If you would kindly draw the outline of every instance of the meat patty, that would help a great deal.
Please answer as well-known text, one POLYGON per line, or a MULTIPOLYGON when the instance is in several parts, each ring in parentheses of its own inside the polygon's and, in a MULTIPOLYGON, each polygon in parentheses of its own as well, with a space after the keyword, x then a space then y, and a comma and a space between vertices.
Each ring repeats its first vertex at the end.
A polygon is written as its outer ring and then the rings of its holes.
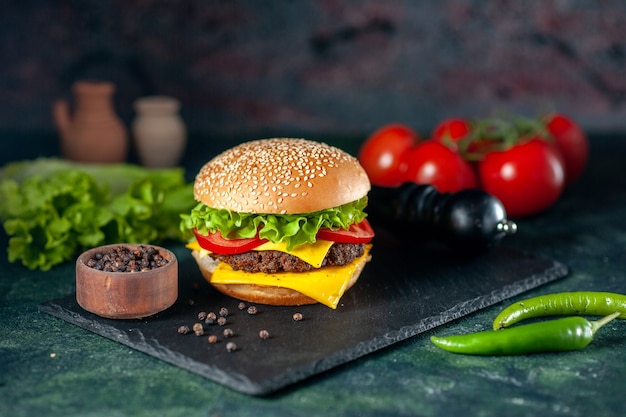
MULTIPOLYGON (((279 251, 252 251, 231 255, 222 255, 211 253, 212 258, 229 264, 235 270, 241 270, 249 272, 262 272, 266 273, 287 272, 305 272, 314 269, 313 266, 295 256, 279 251)), ((323 261, 322 266, 339 266, 348 264, 356 258, 362 256, 364 252, 365 244, 334 243, 329 250, 323 261)))

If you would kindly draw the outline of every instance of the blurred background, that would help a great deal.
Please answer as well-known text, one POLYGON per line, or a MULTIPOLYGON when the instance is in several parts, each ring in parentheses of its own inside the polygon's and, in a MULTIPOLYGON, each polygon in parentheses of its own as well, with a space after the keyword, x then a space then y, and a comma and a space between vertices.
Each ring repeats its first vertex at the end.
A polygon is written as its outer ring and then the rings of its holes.
POLYGON ((226 136, 306 135, 315 140, 338 135, 362 136, 390 121, 404 122, 426 135, 439 120, 452 116, 486 116, 515 113, 532 116, 552 109, 567 113, 591 133, 626 132, 626 2, 619 0, 488 1, 472 0, 385 1, 377 0, 320 1, 166 0, 110 1, 92 0, 8 0, 0 4, 0 132, 54 132, 50 104, 59 97, 70 97, 70 84, 79 79, 104 79, 116 83, 115 106, 121 118, 129 124, 135 114, 131 103, 140 96, 163 94, 180 99, 182 116, 194 141, 226 136))

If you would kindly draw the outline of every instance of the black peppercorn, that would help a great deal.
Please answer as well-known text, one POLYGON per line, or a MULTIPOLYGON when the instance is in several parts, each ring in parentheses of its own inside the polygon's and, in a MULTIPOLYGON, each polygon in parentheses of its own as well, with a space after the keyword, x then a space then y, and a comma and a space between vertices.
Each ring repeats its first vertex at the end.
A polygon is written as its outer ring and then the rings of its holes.
POLYGON ((193 330, 197 337, 198 336, 202 336, 204 333, 204 329, 201 323, 195 323, 193 326, 193 330))
POLYGON ((99 270, 110 272, 137 272, 145 270, 157 268, 166 265, 169 261, 159 254, 156 247, 140 245, 136 250, 131 250, 127 247, 121 245, 109 248, 102 252, 96 252, 87 262, 87 266, 99 270))
POLYGON ((205 319, 205 323, 210 324, 214 324, 217 318, 216 314, 212 312, 209 312, 206 317, 205 319))

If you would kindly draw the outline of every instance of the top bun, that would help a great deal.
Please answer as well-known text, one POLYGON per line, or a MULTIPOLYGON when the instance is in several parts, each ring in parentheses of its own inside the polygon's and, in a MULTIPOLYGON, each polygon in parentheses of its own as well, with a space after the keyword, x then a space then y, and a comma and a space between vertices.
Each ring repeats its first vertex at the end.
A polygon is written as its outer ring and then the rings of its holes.
POLYGON ((363 198, 370 189, 370 182, 366 173, 355 157, 337 148, 321 143, 302 139, 282 138, 275 138, 247 142, 230 149, 217 156, 204 165, 196 177, 194 188, 194 198, 212 208, 247 213, 282 214, 308 213, 342 205, 363 198))

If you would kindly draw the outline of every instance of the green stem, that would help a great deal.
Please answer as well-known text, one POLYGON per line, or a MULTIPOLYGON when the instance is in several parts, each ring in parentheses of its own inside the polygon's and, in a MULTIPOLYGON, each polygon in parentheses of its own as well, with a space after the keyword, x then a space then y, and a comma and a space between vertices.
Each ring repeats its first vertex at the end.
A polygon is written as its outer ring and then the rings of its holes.
POLYGON ((597 331, 599 329, 610 322, 618 317, 622 313, 618 312, 615 312, 602 318, 596 321, 591 321, 592 329, 594 335, 597 331))

